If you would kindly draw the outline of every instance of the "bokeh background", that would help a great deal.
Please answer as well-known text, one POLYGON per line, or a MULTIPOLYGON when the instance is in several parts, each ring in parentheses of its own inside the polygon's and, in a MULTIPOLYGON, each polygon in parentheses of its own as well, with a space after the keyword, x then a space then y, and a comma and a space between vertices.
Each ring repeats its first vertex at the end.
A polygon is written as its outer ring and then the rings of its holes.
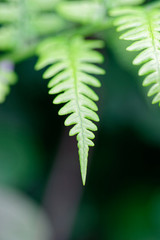
POLYGON ((19 80, 12 90, 5 103, 0 106, 0 240, 45 240, 49 239, 56 240, 160 240, 160 110, 158 106, 151 106, 151 100, 146 97, 147 89, 142 88, 142 78, 137 77, 137 68, 131 65, 134 55, 125 51, 126 44, 118 39, 117 35, 112 28, 107 34, 102 33, 106 40, 106 46, 103 52, 105 59, 103 66, 107 74, 101 78, 102 87, 96 91, 100 97, 99 106, 100 123, 98 124, 99 130, 96 134, 95 147, 90 152, 88 172, 86 186, 82 187, 75 139, 68 136, 69 129, 63 126, 64 118, 57 115, 58 107, 52 105, 52 96, 48 96, 47 82, 41 78, 43 72, 37 72, 33 69, 37 59, 34 57, 15 65, 19 80))

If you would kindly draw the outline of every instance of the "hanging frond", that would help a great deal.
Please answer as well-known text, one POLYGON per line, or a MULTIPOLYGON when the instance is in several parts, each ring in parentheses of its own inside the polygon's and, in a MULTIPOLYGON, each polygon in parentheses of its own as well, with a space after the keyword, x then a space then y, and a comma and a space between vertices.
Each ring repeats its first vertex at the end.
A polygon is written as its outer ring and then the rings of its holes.
POLYGON ((14 67, 13 63, 7 60, 5 60, 0 62, 0 103, 3 103, 4 102, 7 95, 9 94, 10 90, 10 85, 11 85, 15 83, 16 83, 17 77, 14 71, 14 67))
POLYGON ((154 9, 141 7, 134 7, 130 8, 121 8, 115 9, 111 11, 111 15, 117 17, 115 21, 115 25, 118 26, 117 31, 125 31, 120 37, 120 39, 135 41, 126 49, 129 51, 141 51, 138 56, 134 59, 133 64, 135 65, 139 65, 143 64, 139 71, 140 76, 146 75, 145 80, 144 78, 143 86, 148 86, 152 84, 152 86, 148 92, 148 96, 152 96, 155 95, 153 99, 152 103, 160 103, 160 32, 159 34, 160 28, 160 12, 158 9, 154 9))
POLYGON ((95 113, 98 109, 94 101, 98 101, 98 97, 92 89, 88 85, 95 87, 100 87, 100 82, 93 76, 90 74, 104 74, 104 70, 94 64, 97 63, 101 63, 103 60, 102 54, 92 49, 97 48, 101 48, 103 45, 102 41, 94 40, 85 40, 80 37, 67 38, 63 37, 61 38, 49 39, 40 45, 38 50, 39 60, 36 66, 36 69, 40 69, 50 64, 52 65, 44 72, 43 78, 52 78, 49 82, 48 86, 50 88, 49 94, 54 94, 58 95, 54 99, 53 104, 65 104, 59 111, 59 115, 69 115, 65 121, 66 126, 74 125, 70 131, 69 136, 77 135, 81 172, 83 184, 85 184, 87 167, 89 146, 95 146, 92 140, 95 136, 92 131, 96 131, 97 129, 96 125, 92 121, 99 122, 99 116, 95 113))

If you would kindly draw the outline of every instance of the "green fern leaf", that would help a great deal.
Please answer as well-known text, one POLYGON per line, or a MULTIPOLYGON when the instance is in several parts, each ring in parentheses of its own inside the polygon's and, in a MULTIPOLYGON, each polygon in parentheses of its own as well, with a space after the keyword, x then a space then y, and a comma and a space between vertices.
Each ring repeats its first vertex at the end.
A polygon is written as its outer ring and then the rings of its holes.
POLYGON ((135 41, 126 49, 129 51, 141 51, 138 56, 134 59, 133 64, 136 65, 142 65, 139 71, 140 76, 146 75, 145 80, 144 78, 143 86, 148 86, 152 84, 152 86, 148 92, 148 96, 152 96, 155 95, 153 99, 152 103, 160 103, 160 32, 159 34, 160 28, 160 14, 159 10, 155 9, 140 7, 133 7, 131 8, 121 8, 115 9, 111 11, 111 15, 117 17, 115 21, 115 25, 118 26, 117 31, 125 31, 119 38, 124 40, 135 41))
POLYGON ((95 136, 92 131, 96 131, 97 129, 96 125, 92 121, 98 122, 99 118, 96 112, 98 109, 94 101, 98 101, 98 97, 92 89, 88 85, 95 87, 100 87, 100 82, 94 77, 89 74, 104 74, 104 71, 93 63, 100 63, 104 60, 101 54, 93 49, 102 47, 103 43, 97 40, 84 40, 80 37, 75 37, 71 39, 67 38, 48 39, 39 46, 38 53, 40 57, 35 69, 41 69, 49 64, 53 64, 44 72, 43 78, 52 78, 49 82, 48 86, 50 89, 49 94, 54 94, 58 95, 54 99, 53 104, 65 104, 59 111, 59 115, 69 115, 65 121, 66 126, 74 125, 71 129, 69 134, 70 136, 77 135, 81 172, 83 184, 85 184, 86 178, 88 156, 89 146, 95 146, 92 140, 95 136))

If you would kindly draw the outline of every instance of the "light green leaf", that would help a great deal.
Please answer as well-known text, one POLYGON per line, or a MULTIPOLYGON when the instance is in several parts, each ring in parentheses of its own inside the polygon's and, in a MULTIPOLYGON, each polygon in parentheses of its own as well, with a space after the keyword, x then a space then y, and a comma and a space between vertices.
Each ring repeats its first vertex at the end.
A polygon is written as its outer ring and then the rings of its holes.
POLYGON ((92 140, 96 136, 91 132, 97 130, 96 125, 92 121, 96 122, 99 121, 99 116, 94 112, 98 110, 97 105, 93 102, 98 100, 98 96, 88 85, 99 87, 100 83, 96 77, 89 75, 92 74, 104 74, 104 70, 94 64, 102 62, 103 58, 102 55, 93 49, 94 47, 98 48, 102 46, 102 42, 94 40, 84 40, 80 37, 77 36, 72 38, 55 38, 45 41, 38 48, 39 61, 35 67, 39 69, 48 64, 52 64, 44 73, 44 78, 51 78, 48 87, 51 88, 49 92, 51 94, 57 94, 53 102, 55 104, 65 104, 59 111, 59 115, 69 115, 65 121, 65 125, 68 126, 74 125, 71 129, 69 134, 70 136, 77 135, 81 172, 83 185, 85 184, 86 178, 87 167, 89 146, 94 146, 92 140))

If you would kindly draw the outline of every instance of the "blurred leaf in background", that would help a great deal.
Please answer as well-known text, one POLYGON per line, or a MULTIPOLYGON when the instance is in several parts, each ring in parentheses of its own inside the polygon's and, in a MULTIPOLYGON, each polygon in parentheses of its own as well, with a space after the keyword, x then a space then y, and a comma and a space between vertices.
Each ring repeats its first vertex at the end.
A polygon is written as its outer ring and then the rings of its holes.
POLYGON ((15 72, 14 71, 14 65, 12 61, 6 60, 2 60, 4 61, 0 61, 0 103, 3 103, 5 101, 6 97, 10 92, 10 85, 11 85, 15 84, 17 80, 17 76, 15 72))
POLYGON ((49 240, 51 235, 51 227, 48 219, 43 210, 30 199, 21 193, 16 190, 8 188, 2 187, 0 189, 0 239, 3 240, 49 240))

